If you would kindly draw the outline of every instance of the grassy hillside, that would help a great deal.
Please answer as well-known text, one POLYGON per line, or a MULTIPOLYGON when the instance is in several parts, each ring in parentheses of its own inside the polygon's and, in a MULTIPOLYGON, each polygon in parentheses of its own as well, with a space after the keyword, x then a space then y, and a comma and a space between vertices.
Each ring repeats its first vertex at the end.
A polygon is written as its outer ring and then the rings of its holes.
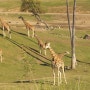
POLYGON ((13 11, 18 11, 20 8, 21 4, 21 0, 0 0, 0 11, 10 11, 8 10, 13 11))
MULTIPOLYGON (((19 18, 17 17, 21 15, 20 13, 16 14, 5 14, 1 13, 0 16, 1 17, 5 18, 7 22, 9 22, 10 25, 12 30, 12 38, 10 41, 8 33, 6 38, 3 38, 2 31, 0 27, 0 48, 2 48, 3 52, 3 61, 0 65, 0 90, 89 90, 90 88, 90 60, 89 62, 90 56, 90 40, 86 40, 81 38, 86 34, 90 34, 90 24, 89 26, 90 20, 90 16, 88 15, 77 15, 76 18, 76 56, 78 63, 77 68, 74 70, 65 70, 67 80, 68 84, 66 85, 63 80, 63 83, 59 86, 57 86, 57 80, 55 86, 53 86, 53 78, 51 66, 51 56, 49 51, 47 49, 47 54, 48 55, 44 56, 44 52, 40 56, 39 52, 39 48, 37 44, 37 40, 34 38, 28 38, 27 35, 27 31, 24 26, 21 20, 17 19, 19 18)), ((59 25, 61 26, 61 29, 49 30, 42 30, 42 28, 38 29, 36 27, 36 33, 44 42, 47 41, 51 43, 51 46, 56 53, 61 53, 67 51, 71 51, 70 47, 70 43, 69 32, 66 26, 67 26, 67 20, 66 15, 60 14, 61 15, 57 15, 51 14, 53 15, 46 14, 48 15, 41 15, 41 18, 47 22, 48 24, 56 26, 59 25)), ((66 12, 65 0, 41 0, 41 4, 42 8, 48 12, 66 12)), ((21 4, 21 0, 0 0, 0 11, 7 11, 12 12, 19 11, 20 9, 21 4)), ((89 10, 90 12, 90 0, 77 0, 77 12, 82 13, 88 13, 89 10)), ((32 15, 26 14, 22 14, 26 20, 30 21, 32 24, 36 24, 36 20, 32 15)), ((66 55, 63 59, 65 63, 65 66, 70 66, 71 62, 71 55, 66 55)), ((72 0, 69 0, 70 7, 70 11, 72 11, 72 0)), ((1 28, 1 23, 0 26, 1 28)))
MULTIPOLYGON (((51 57, 50 53, 48 50, 46 56, 44 56, 44 52, 41 56, 39 53, 39 48, 37 44, 37 42, 35 38, 28 38, 27 36, 27 32, 25 28, 26 27, 22 27, 23 25, 18 18, 18 15, 3 15, 3 17, 5 17, 8 22, 10 18, 11 22, 12 21, 10 24, 13 31, 12 32, 12 38, 11 41, 8 37, 8 33, 6 38, 3 38, 2 34, 2 30, 0 30, 0 39, 1 43, 0 44, 0 48, 2 48, 3 52, 3 61, 4 62, 0 63, 0 90, 56 90, 89 90, 90 86, 90 60, 89 62, 90 56, 89 54, 90 50, 90 40, 85 40, 80 37, 83 37, 86 33, 90 34, 90 30, 84 29, 86 30, 76 30, 76 55, 78 62, 78 64, 76 70, 67 70, 65 71, 67 79, 68 84, 67 85, 63 82, 59 88, 56 84, 56 86, 51 85, 53 84, 53 78, 51 66, 51 61, 50 63, 51 57), (11 23, 15 21, 17 22, 17 24, 16 26, 11 23)), ((71 51, 70 48, 70 41, 68 29, 63 28, 54 30, 46 30, 44 31, 40 29, 38 31, 36 27, 36 33, 44 42, 47 41, 51 42, 51 47, 54 49, 56 53, 61 53, 65 51, 71 51)), ((71 55, 66 55, 63 59, 65 63, 66 66, 70 66, 71 60, 71 55)), ((34 20, 32 16, 31 18, 28 14, 23 16, 27 19, 30 17, 32 22, 34 20)), ((47 18, 49 17, 45 17, 43 18, 47 18)))
MULTIPOLYGON (((43 1, 45 0, 40 0, 41 2, 41 6, 45 11, 46 12, 51 12, 55 13, 56 12, 57 13, 62 12, 66 12, 66 1, 65 0, 61 1, 63 0, 47 0, 43 1)), ((14 12, 12 11, 16 12, 14 11, 19 11, 22 4, 22 0, 12 0, 14 1, 10 0, 0 0, 0 11, 10 11, 14 12)), ((90 12, 90 0, 77 0, 77 10, 76 8, 77 12, 82 13, 90 13, 89 10, 90 12)), ((73 1, 71 0, 69 0, 70 7, 70 11, 72 11, 72 7, 71 6, 73 5, 73 1)))

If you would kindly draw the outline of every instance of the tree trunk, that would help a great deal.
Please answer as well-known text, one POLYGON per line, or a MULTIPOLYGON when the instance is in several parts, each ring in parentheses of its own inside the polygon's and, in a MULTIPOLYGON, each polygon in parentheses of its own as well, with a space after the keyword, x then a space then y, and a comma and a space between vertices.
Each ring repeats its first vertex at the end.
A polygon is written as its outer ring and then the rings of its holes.
POLYGON ((69 8, 69 4, 68 0, 66 0, 67 12, 68 25, 69 30, 70 34, 70 40, 72 37, 72 33, 70 20, 69 8))
POLYGON ((36 18, 38 22, 42 23, 47 27, 45 28, 49 29, 49 27, 46 22, 41 19, 39 15, 32 12, 35 17, 36 18))
POLYGON ((73 14, 72 27, 71 26, 70 19, 69 8, 69 4, 68 0, 66 0, 67 12, 68 26, 70 34, 71 44, 71 58, 72 56, 71 61, 71 68, 74 69, 76 68, 76 61, 75 48, 75 14, 76 4, 76 0, 74 0, 73 10, 73 14))
POLYGON ((76 0, 74 0, 73 11, 73 17, 72 30, 72 38, 71 42, 72 46, 71 45, 72 50, 71 48, 72 52, 72 57, 71 64, 71 68, 74 69, 76 68, 76 61, 75 48, 75 17, 76 5, 76 0))

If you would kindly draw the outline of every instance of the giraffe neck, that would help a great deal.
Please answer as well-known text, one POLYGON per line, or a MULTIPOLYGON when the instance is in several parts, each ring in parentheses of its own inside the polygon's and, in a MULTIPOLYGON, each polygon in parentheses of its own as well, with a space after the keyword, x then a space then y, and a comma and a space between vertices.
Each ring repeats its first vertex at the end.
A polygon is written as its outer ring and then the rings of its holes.
POLYGON ((24 24, 26 25, 26 20, 23 18, 21 18, 24 24))
POLYGON ((52 48, 49 48, 51 54, 54 58, 56 55, 56 54, 53 50, 52 48))

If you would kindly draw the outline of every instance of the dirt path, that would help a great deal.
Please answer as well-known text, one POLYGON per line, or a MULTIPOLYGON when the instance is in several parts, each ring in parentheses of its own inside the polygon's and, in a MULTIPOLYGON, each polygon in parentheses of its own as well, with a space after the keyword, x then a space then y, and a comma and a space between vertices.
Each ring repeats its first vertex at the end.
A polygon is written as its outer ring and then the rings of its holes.
MULTIPOLYGON (((44 14, 40 14, 43 15, 51 15, 56 18, 52 19, 54 20, 48 21, 47 22, 48 24, 55 27, 60 26, 61 28, 68 27, 67 22, 68 24, 67 19, 67 14, 65 13, 46 13, 44 14)), ((82 14, 76 13, 76 22, 75 26, 76 24, 76 28, 81 29, 90 29, 90 14, 82 14)), ((24 15, 22 14, 30 15, 33 13, 19 12, 0 12, 0 15, 4 15, 5 14, 6 15, 11 14, 15 14, 22 15, 20 14, 24 15)), ((13 22, 11 21, 13 25, 17 24, 17 22, 13 22)), ((71 19, 70 17, 71 21, 72 19, 72 14, 70 14, 71 19)), ((22 24, 22 23, 18 21, 18 24, 22 24)), ((30 23, 34 24, 37 22, 32 22, 30 23)))

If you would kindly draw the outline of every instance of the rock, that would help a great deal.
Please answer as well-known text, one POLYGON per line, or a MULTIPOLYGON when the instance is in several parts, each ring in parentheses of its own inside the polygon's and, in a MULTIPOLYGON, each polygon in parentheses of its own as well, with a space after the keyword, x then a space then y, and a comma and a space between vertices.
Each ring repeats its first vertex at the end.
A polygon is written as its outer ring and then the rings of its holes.
POLYGON ((86 34, 83 38, 84 39, 90 39, 90 35, 86 34))

